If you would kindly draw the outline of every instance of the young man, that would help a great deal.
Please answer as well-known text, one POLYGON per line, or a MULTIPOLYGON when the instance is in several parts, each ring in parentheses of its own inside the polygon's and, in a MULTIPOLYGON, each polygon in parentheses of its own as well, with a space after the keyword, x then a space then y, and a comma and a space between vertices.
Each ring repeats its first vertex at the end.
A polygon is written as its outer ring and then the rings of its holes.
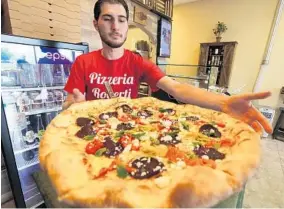
POLYGON ((71 74, 64 89, 69 93, 65 102, 62 108, 67 108, 73 103, 88 100, 109 98, 104 85, 104 82, 108 81, 113 89, 116 96, 136 98, 138 94, 138 90, 139 82, 143 81, 148 83, 153 91, 159 88, 173 96, 180 101, 223 112, 240 119, 252 126, 257 131, 261 131, 263 127, 268 133, 272 133, 272 128, 264 116, 256 109, 251 104, 251 100, 262 99, 267 98, 271 94, 268 92, 253 94, 248 94, 230 97, 221 95, 214 94, 187 84, 182 84, 166 76, 157 66, 138 55, 122 47, 127 37, 129 12, 127 5, 123 0, 98 0, 95 5, 94 10, 94 26, 100 35, 103 47, 101 50, 91 52, 78 57, 72 67, 71 74))

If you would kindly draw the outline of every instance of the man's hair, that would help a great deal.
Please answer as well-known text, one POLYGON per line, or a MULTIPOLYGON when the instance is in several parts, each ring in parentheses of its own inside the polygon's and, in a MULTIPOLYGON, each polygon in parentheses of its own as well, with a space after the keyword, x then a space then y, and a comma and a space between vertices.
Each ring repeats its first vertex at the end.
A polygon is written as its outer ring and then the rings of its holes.
POLYGON ((121 4, 124 8, 126 12, 126 17, 128 21, 129 17, 129 11, 127 3, 123 0, 99 0, 95 3, 94 10, 94 17, 97 22, 98 20, 101 12, 101 8, 104 3, 115 4, 121 4))

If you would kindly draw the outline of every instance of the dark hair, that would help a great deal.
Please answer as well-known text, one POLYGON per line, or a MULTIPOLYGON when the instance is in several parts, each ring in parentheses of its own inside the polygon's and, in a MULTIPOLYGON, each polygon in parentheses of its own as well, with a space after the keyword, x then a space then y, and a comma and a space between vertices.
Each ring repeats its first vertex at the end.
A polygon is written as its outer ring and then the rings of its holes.
POLYGON ((129 11, 127 3, 123 0, 99 0, 95 3, 94 10, 94 17, 97 22, 98 20, 101 12, 101 8, 104 3, 115 4, 121 4, 124 8, 126 12, 126 17, 128 21, 129 17, 129 11))

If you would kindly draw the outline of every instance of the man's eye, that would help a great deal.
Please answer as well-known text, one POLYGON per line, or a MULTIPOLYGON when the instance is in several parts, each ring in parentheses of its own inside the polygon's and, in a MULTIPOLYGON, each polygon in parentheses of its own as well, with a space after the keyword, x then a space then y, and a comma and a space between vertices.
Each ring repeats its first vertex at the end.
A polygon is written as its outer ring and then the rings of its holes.
POLYGON ((112 19, 108 18, 104 18, 104 21, 110 21, 112 19))
POLYGON ((126 20, 125 19, 121 19, 121 20, 118 21, 122 23, 126 22, 126 20))

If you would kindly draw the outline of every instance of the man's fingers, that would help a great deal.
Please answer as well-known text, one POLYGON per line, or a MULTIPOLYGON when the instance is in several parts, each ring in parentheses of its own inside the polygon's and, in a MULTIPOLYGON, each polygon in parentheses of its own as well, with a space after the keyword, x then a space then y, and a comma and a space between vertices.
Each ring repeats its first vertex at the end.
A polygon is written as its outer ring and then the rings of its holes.
POLYGON ((74 90, 73 88, 73 93, 75 101, 76 102, 78 102, 85 101, 85 97, 76 87, 74 90))
POLYGON ((260 124, 256 121, 255 120, 252 124, 251 122, 251 126, 256 132, 261 133, 262 133, 262 128, 260 124))
POLYGON ((264 99, 270 96, 271 96, 271 92, 267 91, 269 92, 250 93, 241 95, 237 96, 237 97, 247 100, 251 100, 264 99))
POLYGON ((255 108, 254 109, 255 113, 255 117, 256 121, 258 121, 267 133, 271 134, 273 131, 272 127, 269 122, 264 116, 264 115, 255 108))
POLYGON ((78 90, 80 89, 75 88, 74 90, 73 88, 73 92, 74 96, 80 96, 82 93, 78 90))

